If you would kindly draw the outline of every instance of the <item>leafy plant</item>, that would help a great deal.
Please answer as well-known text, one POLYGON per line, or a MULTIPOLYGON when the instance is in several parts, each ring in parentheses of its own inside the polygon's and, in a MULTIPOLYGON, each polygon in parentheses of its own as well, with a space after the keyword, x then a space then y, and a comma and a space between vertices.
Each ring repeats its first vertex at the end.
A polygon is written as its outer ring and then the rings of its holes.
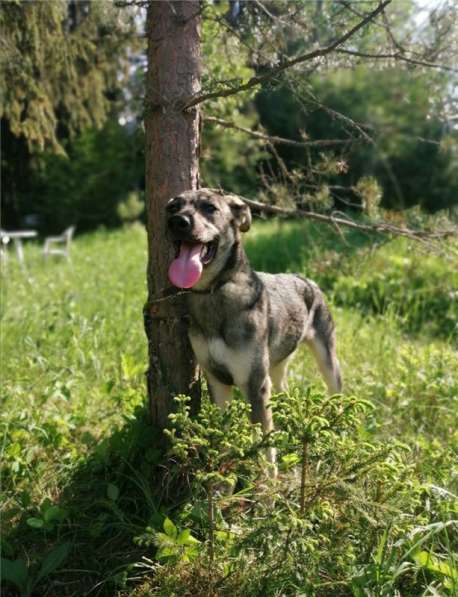
POLYGON ((47 498, 46 498, 41 505, 37 516, 32 516, 27 519, 27 523, 31 528, 50 530, 67 518, 67 513, 65 509, 53 503, 47 498))
POLYGON ((428 551, 423 550, 414 554, 413 557, 418 566, 424 568, 430 572, 435 576, 439 576, 440 579, 443 580, 444 588, 454 591, 458 589, 458 569, 455 563, 439 557, 428 551))
MULTIPOLYGON (((381 443, 360 438, 361 422, 373 408, 369 401, 349 396, 327 396, 310 387, 305 393, 298 391, 274 397, 274 415, 277 431, 269 438, 263 439, 250 428, 246 404, 236 398, 226 413, 222 413, 205 398, 201 414, 191 420, 186 397, 177 398, 177 413, 171 416, 171 428, 166 432, 171 442, 170 455, 174 457, 180 474, 184 466, 191 490, 179 517, 206 538, 213 581, 225 588, 225 577, 239 571, 245 583, 239 593, 251 594, 255 586, 263 593, 277 586, 284 592, 296 591, 311 592, 318 588, 319 570, 325 564, 339 578, 347 568, 361 568, 360 572, 347 579, 348 586, 359 587, 357 579, 370 579, 374 587, 394 587, 410 571, 411 565, 400 563, 398 553, 390 551, 395 541, 410 529, 415 517, 406 515, 420 506, 422 490, 411 478, 411 469, 405 461, 406 447, 397 442, 381 443), (266 445, 274 445, 279 451, 281 475, 279 482, 273 485, 266 481, 263 454, 266 445), (262 554, 254 572, 249 573, 252 553, 262 554), (373 557, 372 567, 363 566, 362 559, 373 557), (377 537, 381 527, 386 529, 381 539, 377 537), (300 466, 299 483, 296 478, 296 467, 300 466), (308 564, 305 572, 302 565, 305 560, 308 564), (231 476, 228 493, 228 470, 231 476)), ((171 550, 179 532, 169 524, 169 540, 165 544, 171 550)), ((203 565, 198 557, 192 565, 203 565)))
POLYGON ((195 558, 199 555, 199 549, 200 541, 193 537, 189 529, 184 529, 180 531, 169 518, 165 518, 163 525, 163 532, 156 533, 155 538, 155 542, 158 548, 156 558, 160 561, 171 560, 175 561, 188 562, 195 558))
POLYGON ((7 582, 12 584, 19 590, 21 597, 29 597, 37 586, 61 566, 68 556, 72 545, 68 542, 56 545, 40 562, 29 565, 22 559, 11 560, 2 556, 0 573, 2 582, 7 582))

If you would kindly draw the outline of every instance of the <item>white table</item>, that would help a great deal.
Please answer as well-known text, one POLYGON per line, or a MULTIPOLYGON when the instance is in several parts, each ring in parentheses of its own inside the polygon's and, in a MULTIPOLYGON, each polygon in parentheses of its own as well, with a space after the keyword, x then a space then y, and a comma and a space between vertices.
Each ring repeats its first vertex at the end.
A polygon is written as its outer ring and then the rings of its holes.
POLYGON ((15 245, 16 252, 19 263, 24 266, 25 262, 22 241, 24 239, 28 239, 37 237, 38 232, 34 230, 21 230, 11 231, 1 230, 0 235, 0 240, 2 244, 7 244, 9 240, 13 240, 15 245))

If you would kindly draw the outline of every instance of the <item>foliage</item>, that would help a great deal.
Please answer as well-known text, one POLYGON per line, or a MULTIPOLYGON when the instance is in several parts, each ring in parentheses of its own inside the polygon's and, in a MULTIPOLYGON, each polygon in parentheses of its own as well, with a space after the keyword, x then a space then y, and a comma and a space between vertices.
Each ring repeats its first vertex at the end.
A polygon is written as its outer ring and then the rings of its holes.
MULTIPOLYGON (((320 225, 309 223, 305 229, 303 222, 272 222, 256 229, 247 237, 247 248, 252 261, 257 269, 277 272, 286 271, 301 271, 318 282, 327 294, 331 293, 336 304, 365 314, 396 318, 397 325, 406 332, 427 334, 453 340, 457 333, 457 312, 456 289, 458 282, 454 259, 457 244, 453 241, 444 247, 445 259, 406 239, 388 241, 385 237, 377 239, 377 251, 367 237, 358 231, 343 231, 341 235, 332 230, 324 231, 320 225), (273 253, 269 249, 271 235, 281 235, 284 240, 273 253), (303 269, 306 260, 308 269, 303 269)), ((437 225, 436 220, 428 218, 423 215, 413 225, 429 227, 437 225)))
MULTIPOLYGON (((24 227, 30 217, 51 221, 43 222, 42 228, 55 233, 68 226, 69 211, 79 211, 81 207, 65 185, 68 170, 73 170, 62 158, 54 160, 52 169, 45 171, 38 165, 52 161, 52 153, 63 157, 68 151, 71 161, 75 156, 69 141, 91 128, 85 139, 76 141, 80 151, 88 136, 101 136, 97 131, 109 119, 116 121, 118 112, 125 107, 129 75, 128 58, 139 46, 135 32, 135 19, 132 11, 120 11, 111 3, 98 0, 50 0, 46 2, 23 2, 15 0, 2 3, 0 10, 0 24, 3 33, 0 60, 0 110, 2 134, 2 225, 11 228, 24 227), (48 204, 42 204, 43 186, 48 204), (70 199, 75 199, 75 206, 69 207, 70 199)), ((116 162, 125 165, 124 146, 116 145, 111 152, 110 173, 116 175, 116 162)), ((86 177, 105 176, 95 158, 86 177)), ((107 200, 99 188, 99 193, 84 210, 88 215, 93 209, 93 204, 107 200)), ((98 212, 96 208, 91 228, 105 220, 105 211, 98 212)), ((105 223, 113 222, 114 205, 105 223)), ((113 140, 106 134, 105 143, 113 140)))
MULTIPOLYGON (((189 418, 184 397, 178 400, 167 441, 149 426, 143 407, 146 346, 140 317, 145 289, 146 236, 138 224, 122 230, 77 237, 72 262, 43 262, 39 247, 25 246, 28 272, 22 272, 11 254, 1 288, 2 342, 2 556, 22 571, 25 563, 36 594, 83 594, 91 590, 120 595, 253 595, 262 594, 359 595, 369 594, 415 596, 428 591, 452 596, 457 546, 457 363, 455 347, 423 317, 410 335, 398 308, 402 297, 395 294, 395 307, 378 314, 364 307, 372 294, 360 295, 362 308, 350 298, 333 307, 338 333, 338 349, 344 375, 345 397, 325 398, 320 379, 305 349, 292 363, 289 394, 275 397, 276 433, 264 442, 248 421, 248 407, 238 396, 224 415, 205 398, 199 418, 189 418), (64 563, 37 580, 37 573, 51 549, 71 543, 71 566, 64 563), (265 447, 274 441, 278 449, 279 481, 275 484, 266 477, 265 447), (301 516, 301 485, 304 437, 307 441, 304 492, 304 512, 301 516)), ((247 238, 251 261, 261 269, 300 271, 326 285, 329 298, 336 302, 340 274, 367 277, 385 267, 387 286, 398 271, 387 266, 395 256, 414 260, 423 300, 428 301, 429 272, 436 268, 446 280, 453 268, 437 256, 418 254, 407 240, 369 246, 367 238, 353 231, 344 238, 309 222, 257 222, 247 238)), ((402 282, 408 292, 413 279, 408 274, 402 282)))
POLYGON ((190 562, 198 553, 198 546, 200 542, 192 536, 190 530, 186 529, 180 532, 170 519, 166 518, 163 524, 163 533, 159 532, 155 534, 155 540, 158 547, 156 558, 160 561, 172 561, 190 562))
POLYGON ((457 324, 458 318, 456 291, 458 284, 458 273, 431 255, 420 255, 413 253, 409 256, 396 254, 382 250, 371 263, 370 268, 361 267, 358 276, 342 274, 333 286, 333 290, 336 303, 354 307, 361 311, 384 315, 389 311, 395 311, 406 331, 428 333, 452 339, 457 338, 458 330, 457 324))
MULTIPOLYGON (((428 493, 425 486, 417 481, 409 464, 409 448, 395 442, 379 443, 360 433, 364 414, 371 406, 367 401, 339 396, 328 398, 310 388, 304 397, 299 391, 277 397, 274 402, 276 427, 273 442, 280 451, 281 483, 272 485, 263 480, 263 470, 253 457, 253 450, 259 454, 261 445, 242 421, 247 420, 246 405, 236 399, 224 415, 206 400, 196 420, 190 419, 186 399, 180 398, 177 414, 172 416, 171 449, 180 473, 185 469, 193 481, 189 501, 179 515, 180 521, 207 540, 192 559, 186 557, 158 572, 158 585, 153 581, 153 594, 202 594, 202 582, 210 595, 218 586, 218 595, 324 594, 331 589, 338 595, 346 589, 359 596, 369 589, 383 595, 392 594, 401 586, 406 594, 416 595, 420 585, 415 573, 415 563, 422 559, 417 547, 427 542, 429 529, 422 526, 429 520, 421 505, 428 493), (306 468, 305 511, 299 508, 299 487, 292 473, 297 462, 306 468), (237 479, 234 492, 227 493, 227 470, 237 479), (308 447, 306 454, 301 448, 305 437, 308 447)), ((442 587, 447 588, 453 578, 453 564, 444 564, 438 577, 446 576, 442 587)), ((440 524, 435 531, 444 531, 448 525, 440 524)))
POLYGON ((143 212, 143 204, 137 194, 133 204, 133 190, 143 185, 143 133, 137 129, 131 131, 115 122, 109 120, 101 130, 90 129, 67 145, 67 156, 60 156, 50 153, 42 154, 37 163, 37 169, 32 178, 30 195, 24 197, 23 212, 39 214, 39 227, 44 231, 59 232, 71 224, 75 224, 79 232, 97 227, 102 223, 109 227, 118 225, 124 221, 134 219, 143 212))
MULTIPOLYGON (((370 25, 359 31, 343 51, 362 53, 358 56, 334 53, 321 61, 312 61, 286 71, 265 83, 255 102, 258 114, 251 127, 259 122, 270 134, 293 140, 348 140, 333 147, 313 147, 306 149, 289 145, 267 146, 268 155, 257 156, 257 167, 248 171, 247 190, 283 183, 284 191, 293 200, 327 208, 335 201, 340 208, 364 206, 367 214, 374 215, 370 196, 379 201, 379 187, 383 192, 383 206, 400 209, 419 204, 430 212, 455 205, 458 185, 456 152, 457 142, 453 122, 456 100, 454 95, 453 46, 455 39, 453 3, 445 2, 429 15, 424 11, 421 27, 417 27, 419 9, 413 1, 390 5, 383 15, 383 26, 370 25), (424 68, 431 61, 445 68, 424 68), (392 59, 379 59, 384 55, 397 55, 392 59)), ((297 3, 271 2, 264 4, 243 2, 235 3, 220 2, 204 11, 204 28, 211 32, 211 45, 204 43, 205 62, 209 64, 204 77, 204 91, 230 90, 248 81, 253 74, 258 76, 319 45, 324 47, 358 23, 365 12, 348 5, 341 7, 331 2, 297 3), (215 37, 225 46, 228 61, 218 60, 220 71, 214 68, 215 37), (253 72, 243 68, 247 63, 253 72)), ((244 105, 252 89, 237 96, 209 100, 210 111, 226 112, 226 119, 246 128, 244 105)), ((245 145, 254 142, 251 137, 232 130, 234 143, 225 142, 224 152, 236 156, 235 144, 240 136, 239 155, 245 155, 245 145)), ((216 171, 228 188, 240 190, 239 171, 235 167, 233 181, 226 173, 227 167, 216 171)), ((279 199, 278 189, 267 188, 271 201, 279 199)), ((219 139, 212 137, 206 145, 210 150, 219 139)), ((218 162, 225 163, 218 151, 218 162)))
MULTIPOLYGON (((258 184, 257 169, 260 162, 267 155, 259 141, 247 138, 246 133, 234 131, 224 131, 212 124, 204 124, 203 133, 203 142, 201 166, 203 186, 220 188, 244 195, 255 195, 258 191, 258 184)), ((231 117, 235 116, 238 125, 252 128, 257 120, 257 115, 249 105, 245 105, 242 112, 238 110, 231 117)), ((208 114, 213 113, 209 109, 208 114)))
POLYGON ((274 90, 267 89, 257 96, 256 101, 262 123, 270 134, 298 140, 305 136, 311 139, 348 139, 348 145, 339 146, 323 155, 323 149, 303 149, 292 147, 279 147, 278 151, 288 169, 303 172, 303 180, 296 191, 303 196, 309 188, 318 188, 325 184, 331 185, 332 194, 339 205, 361 204, 361 193, 367 185, 367 176, 375 177, 383 192, 382 207, 402 209, 419 204, 426 210, 432 212, 455 205, 458 188, 457 135, 444 116, 443 104, 447 102, 448 78, 432 73, 406 76, 401 68, 370 69, 364 66, 351 71, 332 72, 305 79, 296 77, 293 81, 274 90), (435 102, 431 98, 431 85, 436 88, 435 102), (336 163, 346 164, 341 168, 335 168, 336 163))
POLYGON ((64 0, 54 0, 45 3, 39 2, 26 3, 17 1, 3 3, 0 14, 0 25, 4 33, 0 71, 0 86, 2 90, 0 105, 0 115, 7 120, 12 133, 17 137, 23 136, 32 150, 50 149, 62 151, 61 141, 62 135, 57 130, 58 125, 70 134, 93 125, 99 126, 104 122, 109 108, 108 93, 116 93, 120 88, 118 77, 125 51, 125 43, 132 28, 130 13, 119 14, 111 4, 104 2, 76 2, 64 0), (54 51, 59 47, 59 55, 54 51))
POLYGON ((144 211, 144 198, 141 199, 138 192, 130 192, 126 200, 118 205, 117 213, 120 218, 124 223, 128 222, 132 222, 138 219, 138 218, 144 211))
MULTIPOLYGON (((452 80, 446 71, 405 70, 402 65, 383 62, 355 67, 356 59, 334 55, 325 62, 293 70, 266 84, 258 95, 255 87, 233 97, 211 99, 202 105, 201 183, 273 201, 290 201, 327 211, 336 203, 342 210, 362 206, 369 217, 377 217, 379 204, 399 209, 418 204, 431 211, 455 205, 458 185, 457 140, 449 117, 453 112, 452 80), (306 150, 288 146, 276 147, 284 166, 279 165, 273 148, 264 141, 205 120, 206 115, 221 118, 248 129, 259 129, 294 140, 345 138, 348 144, 306 150), (372 144, 363 138, 365 133, 374 139, 372 144)), ((144 75, 144 38, 138 34, 144 19, 132 6, 117 7, 105 2, 75 2, 71 0, 54 0, 45 4, 10 2, 2 6, 1 16, 7 33, 0 72, 4 79, 2 131, 4 198, 2 213, 6 227, 23 227, 25 216, 39 215, 42 231, 58 232, 74 220, 83 231, 102 225, 121 225, 117 205, 143 186, 142 132, 131 142, 128 133, 122 134, 116 122, 141 120, 144 75), (50 155, 57 150, 68 152, 69 162, 50 155), (55 59, 54 47, 62 47, 62 59, 55 59)), ((237 21, 230 16, 234 3, 209 1, 202 6, 202 91, 211 92, 238 86, 283 60, 340 34, 361 19, 356 12, 329 2, 303 3, 268 2, 265 10, 257 3, 241 2, 237 21)), ((425 48, 446 63, 449 12, 445 4, 412 41, 410 34, 415 5, 411 1, 391 6, 385 15, 395 36, 419 50, 425 48)), ((390 44, 385 27, 367 27, 352 42, 359 51, 372 52, 390 44)))
MULTIPOLYGON (((265 155, 262 142, 248 137, 245 133, 232 130, 225 131, 211 123, 205 123, 205 116, 212 116, 233 121, 239 126, 254 128, 259 117, 253 107, 254 90, 230 99, 223 102, 217 99, 206 103, 203 107, 204 123, 202 138, 201 171, 203 186, 218 187, 241 193, 256 193, 256 169, 259 162, 265 155)), ((226 3, 214 4, 206 6, 202 37, 202 51, 204 58, 202 78, 202 88, 206 91, 213 91, 224 83, 235 85, 255 74, 249 66, 249 52, 244 43, 224 27, 226 3), (218 39, 218 51, 215 51, 215 39, 218 39), (225 60, 221 60, 221 51, 225 54, 225 60)))
POLYGON ((10 560, 7 558, 1 558, 0 577, 2 582, 10 582, 18 589, 21 597, 29 597, 36 586, 59 568, 69 555, 71 544, 67 542, 55 546, 42 560, 39 566, 28 566, 24 559, 10 560))

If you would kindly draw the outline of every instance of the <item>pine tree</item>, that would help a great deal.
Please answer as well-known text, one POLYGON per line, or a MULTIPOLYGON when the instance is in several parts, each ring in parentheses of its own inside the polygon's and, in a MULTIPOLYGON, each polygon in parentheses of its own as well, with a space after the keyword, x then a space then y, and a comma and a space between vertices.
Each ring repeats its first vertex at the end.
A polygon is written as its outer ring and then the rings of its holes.
POLYGON ((127 45, 132 43, 132 14, 127 11, 118 11, 111 3, 68 0, 50 0, 46 2, 3 2, 0 7, 0 27, 2 34, 0 61, 0 113, 3 131, 8 130, 15 137, 25 140, 30 153, 46 149, 63 152, 62 140, 90 125, 101 126, 110 109, 110 99, 120 92, 120 83, 117 78, 123 62, 127 45))

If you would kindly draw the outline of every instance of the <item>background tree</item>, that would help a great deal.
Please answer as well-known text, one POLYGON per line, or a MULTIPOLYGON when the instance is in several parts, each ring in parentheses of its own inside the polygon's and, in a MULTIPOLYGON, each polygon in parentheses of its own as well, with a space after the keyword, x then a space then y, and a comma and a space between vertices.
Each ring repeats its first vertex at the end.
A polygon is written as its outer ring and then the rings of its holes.
MULTIPOLYGON (((299 206, 305 203, 331 205, 336 199, 340 208, 351 203, 356 207, 363 203, 357 188, 367 186, 366 176, 376 178, 383 206, 401 210, 419 203, 432 212, 453 204, 457 196, 456 166, 457 136, 454 124, 456 115, 456 70, 453 63, 453 49, 458 41, 455 24, 456 8, 449 2, 441 2, 430 12, 421 12, 414 2, 391 4, 366 27, 359 29, 351 38, 351 48, 348 42, 319 57, 305 50, 320 41, 338 38, 346 28, 350 29, 375 3, 356 4, 348 2, 292 3, 256 2, 240 4, 242 10, 235 25, 228 27, 226 18, 217 22, 244 43, 257 76, 252 83, 262 87, 255 100, 262 132, 292 141, 268 148, 270 159, 260 162, 262 175, 252 182, 257 186, 268 186, 267 195, 274 201, 279 189, 299 206), (420 160, 427 161, 434 174, 426 180, 425 169, 419 168, 420 160), (283 65, 302 57, 303 63, 284 70, 283 65), (294 169, 293 177, 284 175, 294 169)), ((216 89, 215 95, 233 93, 235 85, 229 81, 222 89, 216 89)), ((226 123, 214 121, 228 129, 233 125, 242 126, 235 118, 226 123)))
POLYGON ((356 208, 364 202, 360 191, 370 176, 379 186, 381 207, 400 210, 418 205, 431 212, 446 208, 456 202, 458 191, 456 160, 458 138, 452 122, 444 116, 444 103, 447 99, 449 79, 442 73, 410 73, 407 78, 403 71, 392 67, 374 70, 362 65, 352 70, 344 70, 312 76, 307 83, 297 81, 293 92, 287 83, 272 90, 264 90, 256 96, 256 102, 262 124, 268 134, 301 141, 301 136, 305 134, 312 139, 341 139, 341 143, 326 149, 320 146, 280 145, 277 150, 288 171, 296 173, 294 186, 281 178, 281 169, 272 154, 270 159, 277 178, 287 185, 291 200, 298 206, 319 203, 319 198, 325 196, 342 208, 352 204, 356 208), (346 121, 335 114, 346 115, 346 121), (436 90, 431 98, 431 86, 436 90), (363 134, 357 130, 358 122, 363 134), (341 167, 334 167, 340 161, 341 167), (315 165, 307 169, 307 164, 315 165))
MULTIPOLYGON (((70 141, 77 134, 90 127, 100 128, 107 118, 123 101, 124 74, 128 65, 127 50, 136 46, 134 21, 132 12, 118 12, 111 3, 68 0, 54 0, 50 2, 3 2, 0 8, 0 26, 2 33, 0 60, 0 101, 2 160, 2 212, 9 225, 18 225, 24 214, 39 213, 39 207, 34 200, 37 196, 35 185, 42 186, 42 180, 32 179, 35 171, 44 152, 64 155, 70 141)), ((59 192, 54 198, 54 203, 62 199, 59 192)))
POLYGON ((122 127, 116 117, 108 119, 100 129, 90 128, 65 144, 66 155, 57 154, 47 151, 34 156, 27 195, 21 200, 26 213, 39 214, 39 227, 41 231, 56 231, 63 230, 71 223, 76 223, 79 233, 94 229, 102 224, 107 227, 119 226, 123 222, 119 210, 131 192, 136 192, 144 205, 144 132, 134 123, 122 127))
MULTIPOLYGON (((202 91, 214 96, 206 99, 200 161, 201 184, 226 188, 242 194, 274 202, 287 200, 296 205, 327 209, 335 204, 345 210, 363 205, 360 189, 382 197, 382 206, 399 209, 419 203, 431 211, 451 205, 456 197, 456 102, 453 52, 456 47, 455 6, 443 1, 428 10, 420 10, 413 1, 391 4, 343 45, 314 59, 313 48, 325 45, 356 25, 377 3, 298 2, 202 3, 202 91), (311 50, 312 57, 278 72, 278 66, 311 50), (265 74, 265 81, 230 96, 240 85, 265 74), (271 136, 280 136, 291 142, 272 145, 271 136), (428 177, 420 160, 428 160, 428 177)), ((143 101, 146 58, 144 27, 146 2, 127 0, 114 5, 53 0, 44 12, 42 3, 3 3, 0 12, 7 34, 1 48, 2 106, 3 227, 24 226, 36 214, 34 226, 49 234, 75 221, 80 232, 102 225, 119 226, 118 204, 132 191, 143 190, 143 101), (84 49, 82 61, 71 47, 63 53, 67 61, 53 61, 52 43, 64 49, 69 42, 84 49), (29 109, 37 92, 46 99, 43 119, 40 111, 29 109), (46 131, 39 143, 26 138, 26 132, 46 131), (24 115, 14 121, 14 134, 9 126, 12 112, 24 115), (17 68, 20 52, 26 54, 23 71, 17 68), (42 63, 46 59, 50 63, 44 76, 42 63), (57 152, 64 150, 67 156, 62 159, 57 152)))

